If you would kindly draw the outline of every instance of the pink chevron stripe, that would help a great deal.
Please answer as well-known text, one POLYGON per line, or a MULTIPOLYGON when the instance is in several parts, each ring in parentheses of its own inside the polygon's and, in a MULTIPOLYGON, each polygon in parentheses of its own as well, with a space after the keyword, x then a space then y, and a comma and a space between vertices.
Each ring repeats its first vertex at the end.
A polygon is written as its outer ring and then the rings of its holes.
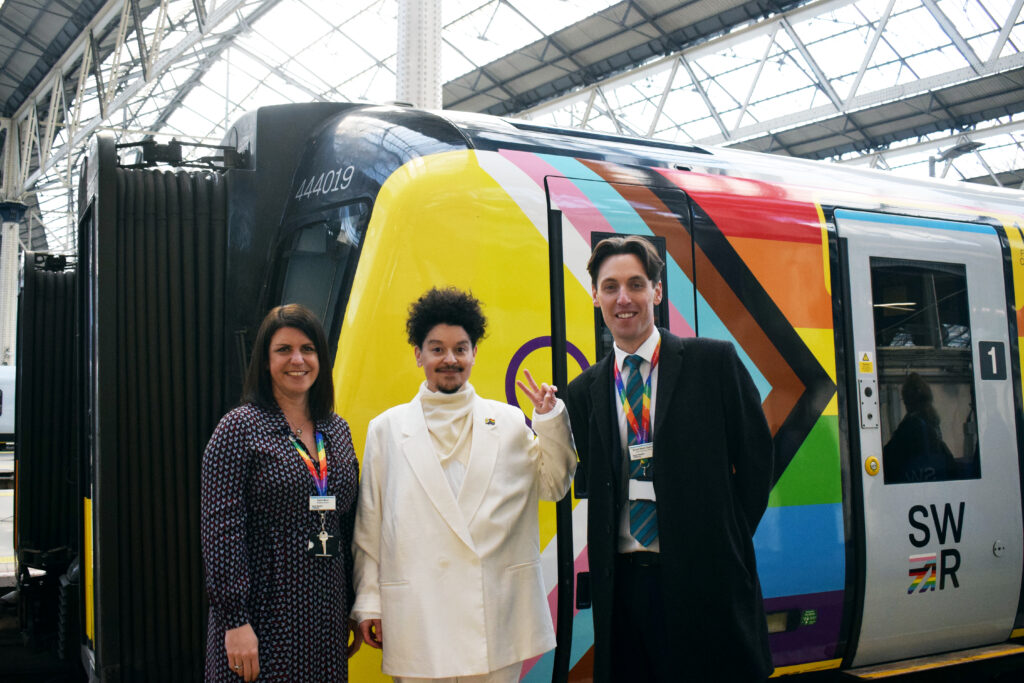
MULTIPOLYGON (((591 244, 591 236, 593 232, 617 232, 607 219, 571 180, 565 179, 557 184, 553 197, 558 209, 563 212, 587 244, 591 244)), ((564 177, 560 171, 540 158, 535 153, 503 149, 498 152, 527 174, 539 187, 544 188, 544 178, 550 176, 564 177)), ((670 300, 669 305, 669 330, 681 337, 696 337, 693 329, 670 300)))
MULTIPOLYGON (((566 215, 589 246, 592 232, 616 232, 604 216, 571 180, 567 179, 558 183, 556 191, 553 195, 557 208, 566 215)), ((545 177, 552 176, 564 179, 563 173, 534 154, 529 152, 502 149, 499 153, 507 159, 515 164, 543 188, 545 177)))

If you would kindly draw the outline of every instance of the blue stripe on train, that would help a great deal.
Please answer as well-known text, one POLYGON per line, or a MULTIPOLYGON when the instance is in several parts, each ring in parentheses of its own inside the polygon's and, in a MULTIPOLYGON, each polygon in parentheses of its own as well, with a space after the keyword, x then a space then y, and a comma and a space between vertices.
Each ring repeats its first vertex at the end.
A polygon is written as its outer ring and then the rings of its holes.
MULTIPOLYGON (((766 510, 754 538, 754 542, 763 594, 766 599, 843 590, 845 582, 845 549, 841 503, 827 504, 773 507, 766 510)), ((574 667, 593 644, 593 624, 590 610, 582 610, 575 616, 573 627, 573 637, 570 659, 574 667)), ((554 656, 553 650, 542 656, 522 680, 529 683, 538 683, 551 680, 554 656)))
POLYGON ((766 599, 785 596, 843 590, 845 583, 845 543, 841 503, 772 507, 767 509, 754 536, 754 543, 763 595, 766 599))
POLYGON ((996 230, 991 226, 973 223, 948 221, 935 219, 927 219, 910 216, 904 216, 892 214, 872 213, 841 209, 837 209, 835 213, 836 219, 856 220, 891 225, 901 225, 913 227, 932 229, 938 229, 994 235, 996 230))
MULTIPOLYGON (((594 636, 591 610, 580 610, 574 618, 572 644, 570 655, 570 669, 575 666, 588 650, 593 646, 594 636)), ((554 657, 553 649, 543 655, 522 680, 528 683, 547 683, 552 680, 554 657)))

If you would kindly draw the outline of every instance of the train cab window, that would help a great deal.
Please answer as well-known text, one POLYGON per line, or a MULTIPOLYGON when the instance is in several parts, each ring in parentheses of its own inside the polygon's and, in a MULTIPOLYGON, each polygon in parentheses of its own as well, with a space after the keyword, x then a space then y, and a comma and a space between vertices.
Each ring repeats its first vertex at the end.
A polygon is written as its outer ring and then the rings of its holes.
POLYGON ((884 483, 896 484, 976 478, 980 477, 969 308, 965 269, 963 265, 880 258, 871 258, 872 292, 883 452, 884 483))
POLYGON ((335 339, 341 320, 338 304, 346 294, 351 282, 369 215, 369 206, 364 202, 357 202, 319 213, 314 220, 290 231, 284 241, 282 281, 280 303, 301 303, 317 314, 331 338, 335 339))

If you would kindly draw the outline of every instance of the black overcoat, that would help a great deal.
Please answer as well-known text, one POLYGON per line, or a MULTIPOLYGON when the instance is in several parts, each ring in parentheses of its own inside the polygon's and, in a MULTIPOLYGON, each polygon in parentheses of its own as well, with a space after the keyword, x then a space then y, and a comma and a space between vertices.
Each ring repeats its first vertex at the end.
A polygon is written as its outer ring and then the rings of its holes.
MULTIPOLYGON (((681 339, 662 329, 654 423, 654 485, 656 496, 663 589, 670 641, 678 648, 679 670, 690 680, 748 681, 765 679, 773 670, 752 538, 766 506, 772 480, 772 440, 756 388, 731 343, 706 339, 681 339)), ((595 640, 595 682, 610 681, 611 631, 615 559, 625 477, 614 403, 613 352, 569 383, 567 404, 580 463, 575 480, 577 497, 589 497, 588 534, 595 640)))

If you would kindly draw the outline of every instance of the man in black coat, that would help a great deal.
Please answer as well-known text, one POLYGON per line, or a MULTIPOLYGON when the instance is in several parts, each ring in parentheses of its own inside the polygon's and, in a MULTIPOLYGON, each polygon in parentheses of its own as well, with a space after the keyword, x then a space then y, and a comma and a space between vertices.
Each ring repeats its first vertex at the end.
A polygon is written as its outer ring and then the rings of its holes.
POLYGON ((576 479, 576 495, 589 497, 588 536, 595 639, 595 681, 760 681, 773 671, 752 538, 767 504, 772 478, 772 441, 756 388, 731 343, 706 339, 682 339, 654 326, 654 306, 661 302, 663 262, 649 241, 632 236, 604 239, 595 248, 588 265, 595 300, 615 341, 615 350, 569 384, 567 404, 580 463, 576 479))

